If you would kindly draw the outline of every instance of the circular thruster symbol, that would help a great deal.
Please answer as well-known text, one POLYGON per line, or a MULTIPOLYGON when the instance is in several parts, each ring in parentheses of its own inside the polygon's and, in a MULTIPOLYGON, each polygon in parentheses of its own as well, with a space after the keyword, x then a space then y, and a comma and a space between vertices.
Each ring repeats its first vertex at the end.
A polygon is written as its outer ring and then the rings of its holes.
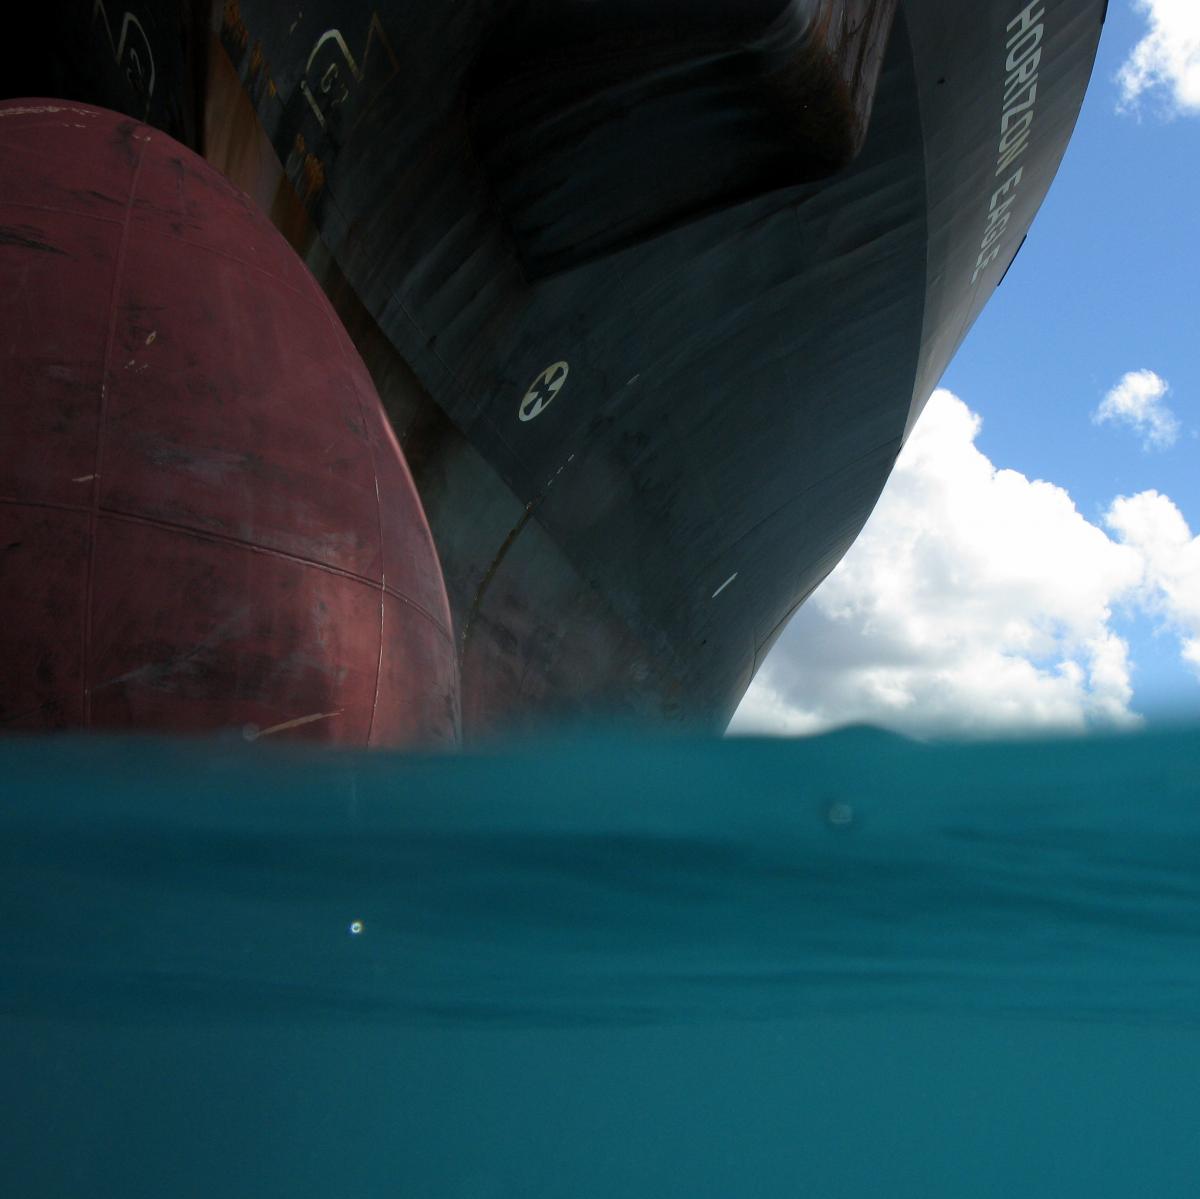
POLYGON ((568 376, 569 369, 567 361, 559 361, 546 368, 534 379, 521 402, 518 411, 519 418, 523 423, 533 420, 545 410, 561 390, 568 376))

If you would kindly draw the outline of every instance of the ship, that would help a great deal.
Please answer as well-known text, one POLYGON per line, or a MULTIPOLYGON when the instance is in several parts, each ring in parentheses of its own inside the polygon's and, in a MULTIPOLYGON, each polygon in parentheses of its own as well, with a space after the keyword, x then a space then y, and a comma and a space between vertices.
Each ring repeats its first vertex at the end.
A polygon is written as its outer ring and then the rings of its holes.
MULTIPOLYGON (((457 694, 439 691, 438 708, 467 741, 576 719, 722 731, 787 621, 840 560, 864 525, 927 398, 1019 251, 1064 155, 1092 72, 1107 0, 393 0, 370 7, 341 0, 225 0, 224 4, 65 0, 33 15, 29 34, 8 40, 3 78, 8 101, 94 105, 187 146, 254 204, 306 265, 367 368, 418 495, 446 592, 424 604, 450 648, 457 694)), ((337 721, 280 711, 274 726, 298 736, 338 738, 337 721)))

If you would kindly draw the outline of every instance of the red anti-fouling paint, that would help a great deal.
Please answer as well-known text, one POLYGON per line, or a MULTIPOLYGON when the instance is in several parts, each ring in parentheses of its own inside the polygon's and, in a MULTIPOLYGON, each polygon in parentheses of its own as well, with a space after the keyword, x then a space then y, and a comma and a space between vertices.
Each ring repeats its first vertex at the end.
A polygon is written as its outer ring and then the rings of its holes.
POLYGON ((115 113, 63 101, 23 100, 0 103, 0 729, 25 730, 79 727, 180 732, 235 728, 261 735, 358 745, 447 744, 458 736, 458 680, 450 618, 438 557, 412 480, 365 367, 312 276, 259 210, 202 160, 161 132, 115 113))

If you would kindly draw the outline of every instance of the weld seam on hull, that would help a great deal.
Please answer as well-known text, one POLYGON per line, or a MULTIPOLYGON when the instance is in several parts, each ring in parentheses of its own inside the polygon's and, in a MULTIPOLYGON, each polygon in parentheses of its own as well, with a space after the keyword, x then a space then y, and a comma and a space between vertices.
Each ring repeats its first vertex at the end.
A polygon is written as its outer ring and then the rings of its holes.
POLYGON ((130 180, 113 274, 108 327, 101 373, 94 461, 89 512, 86 577, 83 601, 84 609, 81 634, 83 643, 81 657, 82 721, 84 727, 91 727, 92 626, 96 556, 96 534, 100 516, 103 454, 114 343, 116 339, 120 298, 134 205, 145 155, 145 140, 131 133, 131 139, 137 142, 137 157, 130 180))
MULTIPOLYGON (((99 506, 96 512, 103 517, 130 523, 141 524, 199 538, 204 540, 228 544, 253 552, 275 557, 318 569, 330 574, 360 583, 374 590, 380 591, 405 604, 424 617, 449 641, 453 641, 452 635, 442 622, 417 601, 393 588, 366 576, 291 552, 246 541, 231 535, 203 530, 161 519, 99 506)), ((72 505, 59 502, 35 500, 17 500, 10 497, 0 497, 0 504, 22 507, 36 507, 87 514, 93 510, 87 505, 72 505)))

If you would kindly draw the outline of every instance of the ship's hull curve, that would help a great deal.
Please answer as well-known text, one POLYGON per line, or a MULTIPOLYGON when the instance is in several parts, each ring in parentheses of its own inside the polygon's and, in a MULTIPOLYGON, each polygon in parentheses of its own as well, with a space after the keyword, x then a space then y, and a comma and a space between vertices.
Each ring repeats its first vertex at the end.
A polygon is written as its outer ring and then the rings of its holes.
POLYGON ((206 154, 269 210, 325 286, 373 373, 413 471, 441 555, 458 637, 467 733, 580 714, 724 725, 785 620, 838 562, 868 517, 907 434, 946 364, 1013 259, 1057 168, 1083 98, 1103 17, 1104 1, 902 0, 897 7, 789 2, 702 6, 705 17, 665 60, 650 37, 607 41, 607 59, 570 24, 594 5, 473 2, 435 7, 397 0, 368 13, 337 0, 306 6, 301 17, 262 0, 223 6, 208 43, 174 70, 195 83, 193 121, 206 154), (809 17, 852 10, 886 29, 875 74, 836 111, 870 116, 851 161, 832 161, 802 121, 777 121, 781 54, 803 37, 809 17), (556 107, 538 107, 541 64, 556 107), (505 140, 505 104, 526 123, 505 140))

